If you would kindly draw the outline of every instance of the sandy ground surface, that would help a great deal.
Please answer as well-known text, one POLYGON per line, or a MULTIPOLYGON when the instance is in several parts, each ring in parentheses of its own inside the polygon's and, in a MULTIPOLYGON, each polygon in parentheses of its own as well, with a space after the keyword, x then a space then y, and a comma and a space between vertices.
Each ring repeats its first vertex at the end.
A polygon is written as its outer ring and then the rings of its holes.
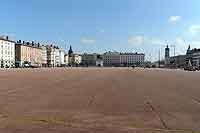
POLYGON ((189 133, 193 131, 200 131, 200 72, 186 72, 179 70, 139 69, 135 70, 118 68, 80 68, 78 69, 26 69, 0 70, 0 132, 5 133, 89 133, 159 133, 163 132, 166 133, 170 132, 174 133, 178 132, 185 133, 189 133))

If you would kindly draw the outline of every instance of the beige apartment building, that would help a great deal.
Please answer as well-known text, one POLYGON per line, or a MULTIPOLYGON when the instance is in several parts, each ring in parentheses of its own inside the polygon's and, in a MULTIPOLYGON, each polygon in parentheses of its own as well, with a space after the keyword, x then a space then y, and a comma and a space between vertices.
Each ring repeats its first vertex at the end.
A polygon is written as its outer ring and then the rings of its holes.
POLYGON ((68 66, 69 64, 69 58, 68 54, 65 54, 64 57, 65 66, 68 66))
POLYGON ((77 54, 74 54, 73 57, 73 63, 76 65, 80 65, 82 61, 82 59, 81 55, 77 54))
POLYGON ((68 65, 71 66, 79 66, 82 62, 82 56, 78 54, 74 54, 70 56, 68 56, 68 65))
POLYGON ((21 40, 18 40, 15 46, 16 65, 16 67, 25 67, 29 66, 40 67, 42 66, 42 48, 41 48, 39 43, 37 44, 33 42, 32 43, 28 42, 21 42, 21 40))

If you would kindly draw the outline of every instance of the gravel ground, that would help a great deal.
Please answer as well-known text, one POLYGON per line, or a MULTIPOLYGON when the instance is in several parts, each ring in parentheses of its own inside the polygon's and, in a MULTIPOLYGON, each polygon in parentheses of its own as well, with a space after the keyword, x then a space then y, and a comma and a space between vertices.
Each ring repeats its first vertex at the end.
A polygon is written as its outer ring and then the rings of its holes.
POLYGON ((189 133, 193 131, 200 131, 200 79, 200 72, 185 72, 181 70, 144 69, 112 68, 66 68, 56 69, 22 69, 0 70, 0 132, 5 133, 67 133, 127 133, 131 132, 136 133, 172 133, 189 133))

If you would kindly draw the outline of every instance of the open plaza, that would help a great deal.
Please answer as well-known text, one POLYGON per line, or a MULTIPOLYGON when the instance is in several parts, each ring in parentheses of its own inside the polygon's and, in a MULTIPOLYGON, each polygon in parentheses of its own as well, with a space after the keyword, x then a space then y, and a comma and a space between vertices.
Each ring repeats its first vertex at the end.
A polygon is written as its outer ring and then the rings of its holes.
POLYGON ((88 132, 95 133, 145 133, 159 133, 163 132, 182 133, 188 133, 200 130, 200 90, 199 83, 200 74, 197 72, 187 72, 180 70, 154 69, 111 68, 41 68, 37 69, 4 69, 0 70, 0 132, 6 133, 10 133, 14 132, 19 133, 33 133, 37 132, 46 133, 64 132, 77 133, 84 133, 88 132))

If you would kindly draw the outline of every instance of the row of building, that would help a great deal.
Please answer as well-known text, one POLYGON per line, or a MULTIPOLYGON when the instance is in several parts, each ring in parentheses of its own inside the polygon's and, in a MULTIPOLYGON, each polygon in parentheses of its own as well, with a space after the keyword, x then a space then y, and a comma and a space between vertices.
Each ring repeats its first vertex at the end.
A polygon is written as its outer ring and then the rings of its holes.
POLYGON ((82 57, 82 62, 84 66, 104 66, 111 67, 109 66, 120 67, 126 67, 136 65, 140 66, 144 64, 145 56, 144 54, 132 53, 127 53, 111 52, 107 52, 102 55, 98 54, 83 54, 82 57))
POLYGON ((36 67, 51 67, 64 66, 65 64, 65 51, 56 46, 52 45, 45 45, 47 46, 42 45, 39 43, 32 42, 28 42, 22 41, 20 40, 16 42, 12 40, 11 40, 7 37, 0 37, 0 54, 1 68, 12 67, 27 67, 31 66, 36 67))
POLYGON ((195 49, 197 48, 191 49, 190 44, 186 52, 187 53, 183 55, 171 56, 170 55, 170 48, 167 46, 165 49, 165 66, 167 67, 180 68, 184 68, 188 66, 189 65, 190 65, 198 69, 200 68, 200 49, 195 49))
POLYGON ((68 62, 66 60, 66 65, 73 66, 79 66, 92 67, 96 66, 103 67, 101 66, 110 67, 127 67, 135 65, 138 66, 143 66, 145 61, 145 54, 139 53, 127 53, 111 52, 107 52, 103 54, 96 54, 98 53, 89 54, 85 53, 80 55, 78 54, 74 54, 71 48, 71 46, 68 54, 64 57, 69 56, 65 59, 69 59, 68 62))
POLYGON ((29 66, 38 67, 52 67, 73 66, 122 66, 143 65, 145 60, 145 54, 141 53, 127 53, 111 52, 107 52, 103 54, 95 54, 97 53, 91 54, 75 54, 73 51, 71 45, 67 54, 62 48, 61 50, 58 46, 52 45, 41 45, 40 43, 20 41, 22 40, 20 40, 16 42, 11 40, 7 37, 0 37, 0 54, 1 68, 12 67, 31 67, 29 66))

